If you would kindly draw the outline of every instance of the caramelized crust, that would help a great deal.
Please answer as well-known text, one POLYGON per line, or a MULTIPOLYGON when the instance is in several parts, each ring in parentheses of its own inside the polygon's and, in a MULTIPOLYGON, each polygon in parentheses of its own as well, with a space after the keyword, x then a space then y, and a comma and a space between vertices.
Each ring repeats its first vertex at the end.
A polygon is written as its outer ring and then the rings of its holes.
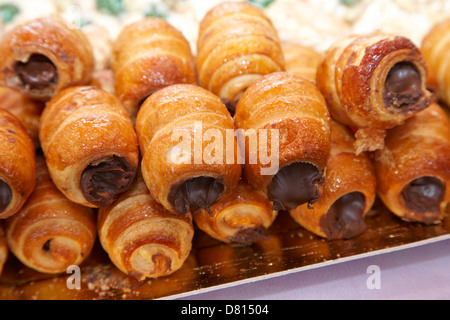
POLYGON ((198 214, 193 215, 196 225, 202 230, 212 237, 225 243, 234 243, 248 245, 264 237, 264 232, 271 226, 277 215, 277 211, 273 210, 271 202, 267 200, 263 193, 252 188, 245 179, 241 179, 238 185, 231 192, 224 196, 221 200, 211 207, 211 214, 203 210, 198 214))
POLYGON ((40 117, 45 105, 43 102, 31 99, 19 91, 10 88, 0 87, 0 108, 5 109, 15 116, 26 129, 33 141, 36 148, 40 146, 39 137, 39 127, 40 117))
POLYGON ((241 168, 233 121, 226 108, 218 97, 199 86, 187 84, 177 84, 159 90, 149 97, 144 103, 138 113, 136 120, 136 126, 142 158, 141 169, 145 181, 153 198, 162 204, 168 211, 177 212, 168 198, 172 188, 190 179, 198 177, 210 177, 221 183, 224 187, 223 194, 232 190, 237 184, 241 175, 241 168))
POLYGON ((450 200, 450 121, 447 115, 439 105, 433 103, 430 107, 418 113, 409 119, 402 125, 388 131, 386 139, 385 149, 375 152, 375 167, 377 175, 378 193, 380 197, 389 209, 395 214, 405 220, 422 222, 429 224, 441 222, 445 215, 446 209, 450 200), (430 202, 425 211, 419 212, 408 207, 402 194, 403 190, 414 180, 423 177, 434 177, 442 183, 444 188, 442 198, 438 204, 437 210, 433 210, 430 202))
MULTIPOLYGON (((95 87, 83 86, 65 89, 49 101, 42 114, 39 134, 42 147, 52 179, 63 194, 67 196, 71 201, 91 207, 98 207, 105 205, 91 202, 82 191, 82 176, 86 169, 112 159, 121 159, 127 163, 127 170, 134 176, 137 170, 139 158, 139 152, 136 133, 131 119, 119 100, 113 95, 95 87)), ((114 196, 108 200, 114 201, 114 196)))
POLYGON ((323 97, 314 84, 302 77, 288 72, 278 72, 267 75, 256 81, 245 91, 238 103, 234 119, 237 128, 242 129, 249 138, 245 143, 245 170, 245 175, 248 181, 253 187, 266 193, 269 184, 277 172, 270 169, 269 172, 263 174, 264 169, 269 169, 272 164, 266 164, 261 161, 261 151, 256 151, 259 155, 252 164, 250 157, 252 156, 251 133, 255 132, 258 138, 256 150, 264 150, 268 156, 271 148, 276 147, 276 141, 272 141, 272 132, 276 132, 278 136, 278 152, 274 155, 278 163, 274 163, 280 168, 296 162, 303 162, 312 164, 320 171, 324 170, 329 156, 330 148, 330 117, 323 97), (263 145, 261 135, 267 131, 267 145, 263 145))
POLYGON ((225 2, 214 7, 205 15, 200 24, 197 45, 196 67, 198 84, 219 96, 233 115, 235 106, 242 92, 255 80, 261 76, 270 73, 285 70, 285 62, 277 32, 269 18, 258 8, 244 2, 225 2))
POLYGON ((365 153, 357 155, 354 149, 354 137, 344 126, 332 120, 331 125, 331 148, 330 157, 327 164, 323 192, 319 200, 309 208, 306 204, 300 206, 295 209, 290 211, 290 214, 296 222, 315 234, 328 239, 351 238, 360 234, 365 230, 364 218, 371 209, 375 199, 376 193, 376 178, 372 162, 365 153), (339 198, 357 191, 363 195, 365 201, 362 212, 352 216, 345 217, 346 213, 345 210, 337 216, 331 216, 330 208, 339 198))
POLYGON ((40 272, 52 274, 65 272, 70 265, 79 265, 89 256, 96 238, 96 216, 92 209, 71 202, 59 191, 53 183, 46 167, 45 160, 42 156, 37 156, 37 180, 35 189, 21 210, 15 215, 6 220, 5 228, 8 244, 11 251, 22 263, 31 268, 40 272))
POLYGON ((194 60, 189 43, 180 31, 161 18, 147 18, 124 27, 113 45, 111 66, 115 77, 115 92, 133 118, 135 118, 140 106, 144 99, 157 90, 173 84, 184 83, 195 84, 194 60))
POLYGON ((16 117, 6 110, 0 109, 0 181, 2 185, 2 189, 0 193, 1 200, 0 219, 3 219, 13 215, 20 209, 33 190, 36 180, 35 147, 31 138, 25 128, 16 117))
POLYGON ((288 71, 304 77, 313 82, 316 82, 316 77, 317 69, 323 58, 323 54, 316 51, 315 49, 292 42, 284 41, 281 44, 283 51, 286 63, 286 71, 288 71))
POLYGON ((156 278, 169 275, 178 270, 190 254, 194 231, 191 214, 183 215, 175 214, 165 210, 163 206, 152 198, 142 177, 139 174, 131 189, 119 197, 117 201, 106 207, 99 209, 98 224, 98 231, 100 242, 115 266, 123 272, 140 280, 148 278, 156 278))
POLYGON ((386 130, 402 123, 416 112, 425 108, 430 104, 432 95, 426 88, 427 68, 425 61, 417 47, 408 38, 377 33, 349 36, 337 42, 329 48, 317 71, 316 83, 327 101, 331 116, 339 122, 356 129, 356 139, 355 144, 356 152, 373 151, 383 147, 383 143, 386 130), (405 63, 415 70, 419 82, 414 89, 414 93, 404 105, 396 97, 389 101, 384 98, 387 80, 391 70, 405 63))
POLYGON ((450 105, 450 27, 450 19, 447 19, 433 26, 424 37, 421 44, 421 52, 428 64, 428 79, 427 84, 430 89, 435 92, 437 97, 443 101, 448 105, 450 105))
POLYGON ((9 250, 5 234, 3 225, 1 223, 0 226, 0 275, 2 274, 3 268, 5 263, 7 259, 9 254, 9 250))
MULTIPOLYGON (((81 30, 68 26, 61 18, 53 16, 31 20, 14 28, 5 34, 0 42, 0 54, 2 58, 0 65, 0 85, 13 88, 19 90, 31 98, 42 100, 48 100, 55 94, 63 89, 72 86, 89 84, 94 67, 94 58, 90 42, 81 30), (53 79, 44 84, 40 83, 38 87, 34 87, 24 82, 23 77, 19 71, 18 66, 30 62, 36 56, 43 58, 56 69, 53 79)), ((40 77, 33 74, 35 80, 40 77)))

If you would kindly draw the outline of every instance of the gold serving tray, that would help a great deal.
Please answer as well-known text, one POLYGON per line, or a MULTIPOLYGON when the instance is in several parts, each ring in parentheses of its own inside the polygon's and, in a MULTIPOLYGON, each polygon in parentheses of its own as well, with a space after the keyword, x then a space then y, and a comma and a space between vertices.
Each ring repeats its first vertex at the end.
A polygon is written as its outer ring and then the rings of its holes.
POLYGON ((309 232, 296 223, 286 212, 280 212, 272 227, 268 230, 266 239, 262 239, 249 246, 238 246, 221 243, 197 229, 194 239, 193 248, 189 257, 180 270, 169 276, 157 279, 150 279, 140 282, 124 274, 112 264, 98 242, 89 258, 81 266, 81 289, 68 289, 67 282, 72 273, 56 275, 50 275, 39 273, 23 265, 10 253, 0 280, 0 299, 35 299, 39 300, 76 299, 80 300, 105 299, 174 299, 221 288, 259 280, 355 259, 420 245, 431 242, 450 239, 450 219, 448 214, 442 224, 427 226, 423 224, 403 221, 387 210, 378 200, 366 220, 368 229, 360 236, 347 240, 325 240, 309 232))

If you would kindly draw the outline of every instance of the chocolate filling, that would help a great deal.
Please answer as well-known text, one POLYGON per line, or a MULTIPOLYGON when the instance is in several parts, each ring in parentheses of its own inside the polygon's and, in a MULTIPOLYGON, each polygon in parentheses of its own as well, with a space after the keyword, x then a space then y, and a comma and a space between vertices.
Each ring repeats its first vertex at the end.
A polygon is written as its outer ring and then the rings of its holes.
POLYGON ((399 62, 390 70, 386 79, 383 94, 384 103, 386 107, 392 106, 406 112, 410 109, 416 109, 416 105, 423 96, 422 87, 422 83, 420 74, 416 67, 412 63, 406 62, 399 62))
POLYGON ((249 245, 261 239, 263 240, 267 240, 269 238, 263 234, 265 230, 262 226, 258 228, 246 228, 242 229, 237 232, 232 236, 229 237, 229 240, 234 243, 239 244, 245 245, 249 245))
POLYGON ((415 179, 402 189, 402 196, 406 207, 418 213, 433 212, 440 213, 440 204, 443 200, 445 192, 445 185, 437 178, 429 176, 426 176, 415 179))
POLYGON ((348 239, 356 236, 362 233, 367 228, 363 218, 363 215, 365 207, 365 196, 359 192, 352 192, 341 197, 333 203, 326 215, 322 216, 319 223, 323 231, 329 239, 348 239))
POLYGON ((198 213, 201 208, 205 210, 212 215, 210 208, 213 205, 218 201, 224 190, 224 185, 217 180, 211 177, 202 176, 190 179, 184 182, 172 187, 169 193, 168 200, 173 207, 175 211, 181 214, 185 214, 189 212, 196 212, 198 213))
POLYGON ((313 204, 319 199, 320 195, 319 187, 323 184, 324 180, 322 176, 324 171, 318 171, 317 167, 311 164, 302 162, 297 162, 281 168, 273 178, 268 188, 268 197, 273 203, 273 210, 291 210, 304 203, 313 204))
POLYGON ((12 197, 12 191, 10 187, 7 183, 2 180, 0 180, 0 213, 4 211, 9 205, 11 203, 12 197))
POLYGON ((31 90, 42 90, 57 82, 57 71, 56 67, 51 60, 44 56, 39 54, 34 54, 30 56, 28 61, 24 63, 19 61, 16 66, 16 72, 21 80, 25 87, 31 90))
POLYGON ((136 170, 131 166, 125 158, 113 155, 112 157, 106 158, 95 164, 91 164, 85 168, 82 174, 80 183, 82 192, 87 201, 97 206, 102 207, 111 203, 122 193, 128 190, 130 187, 136 174, 136 170))

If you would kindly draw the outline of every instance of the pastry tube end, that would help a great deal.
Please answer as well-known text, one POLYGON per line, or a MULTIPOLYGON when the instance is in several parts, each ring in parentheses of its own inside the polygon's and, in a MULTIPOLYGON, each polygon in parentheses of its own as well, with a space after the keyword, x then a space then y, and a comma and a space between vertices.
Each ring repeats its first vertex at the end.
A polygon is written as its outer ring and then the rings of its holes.
POLYGON ((265 237, 264 232, 271 226, 277 215, 277 211, 272 209, 272 204, 261 192, 254 189, 243 179, 242 179, 233 191, 227 194, 218 202, 211 207, 209 212, 202 210, 198 213, 193 214, 194 221, 198 227, 212 237, 225 243, 230 243, 248 245, 265 237))
POLYGON ((115 200, 119 194, 126 191, 130 186, 136 174, 139 160, 139 152, 136 134, 132 120, 119 100, 113 95, 103 90, 89 86, 66 88, 49 101, 42 115, 39 134, 43 151, 52 177, 59 189, 72 201, 91 207, 102 207, 115 200))
POLYGON ((0 41, 0 53, 3 58, 0 63, 0 85, 19 90, 30 98, 47 101, 56 93, 70 86, 89 84, 94 67, 94 58, 90 42, 81 30, 68 26, 61 18, 54 16, 49 16, 28 21, 15 27, 7 32, 0 41))
POLYGON ((330 151, 331 140, 330 135, 330 117, 326 105, 325 100, 315 85, 305 78, 289 72, 280 72, 267 75, 256 81, 246 90, 238 102, 234 119, 237 128, 243 130, 245 137, 245 145, 240 147, 245 151, 245 163, 244 167, 246 179, 256 189, 263 191, 274 204, 274 210, 288 210, 306 202, 312 204, 320 197, 321 189, 323 182, 323 176, 330 151))
POLYGON ((17 213, 30 195, 35 185, 36 179, 35 147, 31 137, 25 128, 14 115, 4 109, 0 109, 0 219, 5 219, 17 213))
POLYGON ((375 165, 377 176, 378 194, 385 205, 396 215, 405 220, 433 224, 440 223, 445 216, 450 198, 450 121, 444 110, 434 102, 430 107, 418 113, 406 121, 404 125, 399 126, 388 131, 385 149, 375 152, 375 165))
POLYGON ((357 153, 376 150, 383 147, 384 137, 386 130, 402 123, 417 112, 429 106, 434 96, 427 88, 427 64, 418 47, 408 38, 401 36, 378 33, 364 35, 353 35, 338 41, 329 48, 318 68, 316 78, 316 83, 327 101, 331 116, 336 120, 356 130, 356 137, 355 146, 357 153))
POLYGON ((240 153, 235 134, 235 128, 232 118, 219 98, 207 90, 195 85, 183 84, 177 84, 159 90, 149 97, 140 108, 136 120, 136 129, 142 154, 141 171, 152 196, 164 206, 169 211, 181 213, 193 212, 203 209, 207 210, 225 194, 231 191, 237 184, 241 175, 240 153))
POLYGON ((326 239, 349 239, 363 233, 367 229, 364 219, 372 207, 376 197, 376 178, 373 166, 370 159, 364 154, 356 155, 353 145, 354 139, 352 134, 343 126, 333 120, 332 125, 332 143, 331 154, 327 164, 326 174, 324 176, 324 181, 323 191, 319 200, 310 206, 304 204, 290 211, 290 215, 297 222, 308 230, 326 239))
POLYGON ((38 175, 35 189, 25 204, 17 214, 7 219, 5 225, 5 230, 9 248, 14 255, 25 265, 42 273, 55 274, 66 272, 67 268, 72 265, 79 265, 90 255, 97 235, 96 228, 96 215, 92 209, 72 202, 65 197, 56 187, 52 181, 46 167, 45 160, 42 156, 37 156, 37 169, 38 175))
POLYGON ((138 175, 130 190, 120 196, 113 204, 99 209, 98 222, 98 231, 100 242, 114 264, 121 271, 139 280, 152 279, 170 275, 178 270, 184 263, 190 253, 194 231, 191 214, 181 215, 172 213, 166 210, 162 205, 152 198, 142 177, 138 175))

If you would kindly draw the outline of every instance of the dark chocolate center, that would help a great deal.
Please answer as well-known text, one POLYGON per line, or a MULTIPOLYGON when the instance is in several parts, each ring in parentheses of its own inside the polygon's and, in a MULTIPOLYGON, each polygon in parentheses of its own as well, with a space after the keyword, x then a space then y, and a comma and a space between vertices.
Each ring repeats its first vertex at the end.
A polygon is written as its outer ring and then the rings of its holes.
POLYGON ((273 210, 291 210, 304 203, 312 204, 318 200, 320 196, 319 186, 324 182, 323 176, 323 171, 319 171, 316 166, 308 163, 301 162, 297 162, 281 168, 273 178, 268 188, 268 197, 273 203, 273 210))
POLYGON ((406 207, 418 213, 432 212, 439 213, 440 211, 440 204, 444 198, 445 190, 445 186, 438 178, 428 176, 415 179, 403 188, 402 195, 406 207))
POLYGON ((39 54, 34 54, 30 56, 28 61, 24 63, 19 61, 16 66, 16 71, 24 86, 32 90, 40 90, 44 89, 57 82, 57 70, 55 66, 51 60, 44 56, 39 54))
POLYGON ((168 199, 175 211, 182 214, 186 214, 188 212, 199 212, 200 208, 208 211, 211 215, 210 207, 218 201, 224 190, 224 185, 216 179, 210 177, 202 176, 190 179, 178 185, 172 187, 169 194, 168 199))
POLYGON ((12 197, 12 191, 10 187, 7 183, 2 180, 0 180, 0 213, 4 211, 9 205, 11 203, 12 197))
POLYGON ((392 106, 396 108, 406 109, 410 106, 414 106, 419 101, 423 94, 422 91, 422 83, 420 74, 416 67, 412 63, 406 62, 399 62, 390 70, 386 79, 383 94, 385 106, 392 106))
POLYGON ((81 178, 81 190, 87 201, 97 206, 102 207, 111 203, 116 199, 118 195, 128 190, 132 183, 136 173, 136 169, 131 166, 125 158, 113 155, 113 156, 102 160, 98 163, 87 166, 83 172, 81 178))
POLYGON ((365 196, 359 192, 352 192, 341 197, 333 203, 326 215, 321 218, 320 223, 321 228, 329 239, 349 239, 362 233, 367 228, 363 218, 363 215, 365 207, 365 196))

